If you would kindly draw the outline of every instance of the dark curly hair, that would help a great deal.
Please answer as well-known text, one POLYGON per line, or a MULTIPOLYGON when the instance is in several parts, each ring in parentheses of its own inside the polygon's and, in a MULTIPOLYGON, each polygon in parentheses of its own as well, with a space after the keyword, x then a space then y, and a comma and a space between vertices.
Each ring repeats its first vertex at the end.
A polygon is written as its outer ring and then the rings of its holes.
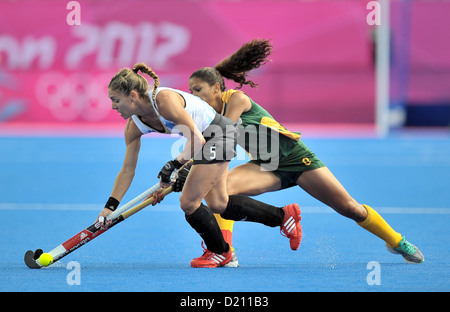
POLYGON ((236 52, 220 61, 214 68, 210 67, 205 67, 198 70, 193 73, 190 78, 197 77, 210 84, 211 86, 217 82, 219 83, 222 91, 225 91, 225 85, 223 77, 234 81, 240 85, 236 88, 241 89, 243 85, 248 85, 252 87, 258 86, 252 81, 247 79, 247 73, 251 70, 259 67, 270 61, 266 58, 272 53, 272 45, 269 40, 259 39, 254 39, 241 46, 236 52))

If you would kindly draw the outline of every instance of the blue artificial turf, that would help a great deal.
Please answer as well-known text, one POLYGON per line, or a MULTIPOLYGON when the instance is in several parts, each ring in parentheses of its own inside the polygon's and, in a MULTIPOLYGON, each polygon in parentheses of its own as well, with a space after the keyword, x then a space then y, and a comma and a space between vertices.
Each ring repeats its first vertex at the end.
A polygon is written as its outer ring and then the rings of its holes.
MULTIPOLYGON (((327 165, 355 199, 378 210, 392 226, 420 248, 427 260, 421 265, 407 265, 400 257, 386 252, 383 241, 365 231, 352 221, 341 216, 309 196, 298 187, 259 196, 260 200, 279 206, 298 201, 302 210, 303 239, 299 251, 290 251, 288 240, 280 235, 278 228, 269 228, 258 224, 241 222, 235 224, 234 243, 240 264, 240 268, 192 269, 188 263, 201 254, 200 238, 186 222, 177 202, 179 194, 171 194, 158 206, 147 208, 48 268, 33 271, 25 266, 22 255, 29 249, 41 248, 49 251, 92 223, 109 195, 116 175, 122 165, 124 150, 123 138, 72 138, 0 137, 0 211, 2 215, 0 223, 0 291, 144 291, 167 292, 231 292, 376 291, 450 291, 449 243, 450 197, 448 190, 450 178, 450 140, 446 137, 410 137, 392 136, 386 139, 312 139, 304 141, 327 165), (369 285, 367 277, 373 270, 367 266, 372 260, 380 264, 380 285, 369 285), (74 270, 66 265, 75 260, 80 266, 80 285, 70 285, 67 279, 74 270)), ((170 150, 175 139, 147 138, 142 141, 141 153, 135 179, 123 201, 128 201, 156 183, 156 173, 171 157, 170 150)), ((231 162, 232 167, 246 160, 231 162)))

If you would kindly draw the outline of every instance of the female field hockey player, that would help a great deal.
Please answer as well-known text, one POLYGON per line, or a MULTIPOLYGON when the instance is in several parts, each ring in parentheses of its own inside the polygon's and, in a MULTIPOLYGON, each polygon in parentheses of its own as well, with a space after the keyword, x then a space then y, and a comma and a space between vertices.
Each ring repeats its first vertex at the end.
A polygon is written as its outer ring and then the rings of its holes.
MULTIPOLYGON (((224 266, 232 260, 232 252, 221 231, 213 213, 223 214, 226 219, 254 221, 271 227, 280 226, 281 232, 290 239, 290 245, 293 250, 298 249, 301 239, 300 212, 298 205, 293 204, 280 208, 269 205, 241 195, 228 196, 226 185, 229 161, 235 156, 237 133, 237 127, 235 122, 215 112, 213 108, 199 98, 188 93, 170 88, 159 87, 159 77, 143 63, 138 63, 132 69, 126 68, 119 71, 111 80, 108 86, 108 94, 112 102, 112 109, 117 111, 127 121, 125 132, 126 151, 123 165, 115 180, 112 192, 104 208, 98 215, 104 218, 117 208, 121 200, 129 188, 134 177, 142 135, 153 132, 168 134, 175 133, 181 134, 188 140, 181 154, 166 163, 158 175, 162 186, 168 186, 171 182, 171 176, 184 164, 193 158, 193 163, 179 198, 181 207, 189 224, 201 236, 209 251, 190 263, 195 267, 211 267, 224 266), (149 90, 147 80, 137 72, 148 74, 154 81, 153 90, 149 90), (204 198, 208 206, 201 202, 204 198)), ((107 227, 109 223, 104 223, 102 227, 107 227)))
MULTIPOLYGON (((330 171, 318 158, 300 139, 300 135, 290 132, 276 122, 270 114, 241 91, 231 90, 226 90, 223 77, 234 81, 240 84, 239 88, 245 85, 256 86, 252 81, 247 80, 247 72, 267 62, 267 57, 271 53, 272 47, 268 40, 253 40, 243 45, 240 49, 230 56, 224 59, 213 68, 208 67, 197 70, 190 76, 189 87, 192 93, 198 96, 212 106, 216 112, 225 116, 236 122, 240 119, 245 133, 249 126, 260 132, 266 128, 275 129, 279 144, 279 164, 275 170, 267 170, 267 162, 260 155, 261 147, 251 147, 257 143, 253 140, 243 141, 239 140, 240 145, 251 154, 252 160, 245 164, 233 168, 228 174, 227 189, 230 195, 240 194, 253 196, 267 192, 275 191, 298 185, 310 195, 332 208, 340 214, 353 220, 364 229, 374 234, 386 242, 386 247, 390 252, 402 255, 407 262, 420 263, 424 261, 424 257, 417 247, 408 242, 402 235, 398 233, 373 209, 367 205, 358 203, 346 190, 330 171)), ((220 215, 216 215, 220 227, 230 246, 232 239, 233 221, 225 220, 220 215)), ((237 266, 237 257, 235 261, 227 266, 237 266)))

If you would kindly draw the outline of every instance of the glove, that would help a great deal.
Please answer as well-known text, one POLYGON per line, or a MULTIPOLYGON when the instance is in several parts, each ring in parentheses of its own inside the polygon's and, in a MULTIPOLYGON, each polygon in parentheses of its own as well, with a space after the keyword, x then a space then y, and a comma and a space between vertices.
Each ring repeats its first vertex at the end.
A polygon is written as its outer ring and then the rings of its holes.
POLYGON ((178 169, 182 166, 179 161, 175 160, 168 161, 161 170, 158 175, 158 177, 162 183, 164 183, 169 184, 173 182, 172 178, 172 174, 177 172, 178 169))
POLYGON ((185 164, 183 168, 180 169, 177 173, 177 177, 175 182, 172 186, 172 190, 175 192, 181 192, 185 183, 187 177, 189 173, 192 166, 192 162, 189 162, 185 164))

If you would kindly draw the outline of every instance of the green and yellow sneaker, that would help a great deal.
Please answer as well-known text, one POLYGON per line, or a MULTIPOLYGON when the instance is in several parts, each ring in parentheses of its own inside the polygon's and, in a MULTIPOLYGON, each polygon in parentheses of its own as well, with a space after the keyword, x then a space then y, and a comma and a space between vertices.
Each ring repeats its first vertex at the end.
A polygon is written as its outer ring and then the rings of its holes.
POLYGON ((403 257, 406 263, 421 263, 425 260, 423 255, 418 248, 414 245, 408 242, 404 236, 399 244, 399 247, 393 248, 386 244, 386 249, 389 251, 394 254, 401 254, 403 257))

